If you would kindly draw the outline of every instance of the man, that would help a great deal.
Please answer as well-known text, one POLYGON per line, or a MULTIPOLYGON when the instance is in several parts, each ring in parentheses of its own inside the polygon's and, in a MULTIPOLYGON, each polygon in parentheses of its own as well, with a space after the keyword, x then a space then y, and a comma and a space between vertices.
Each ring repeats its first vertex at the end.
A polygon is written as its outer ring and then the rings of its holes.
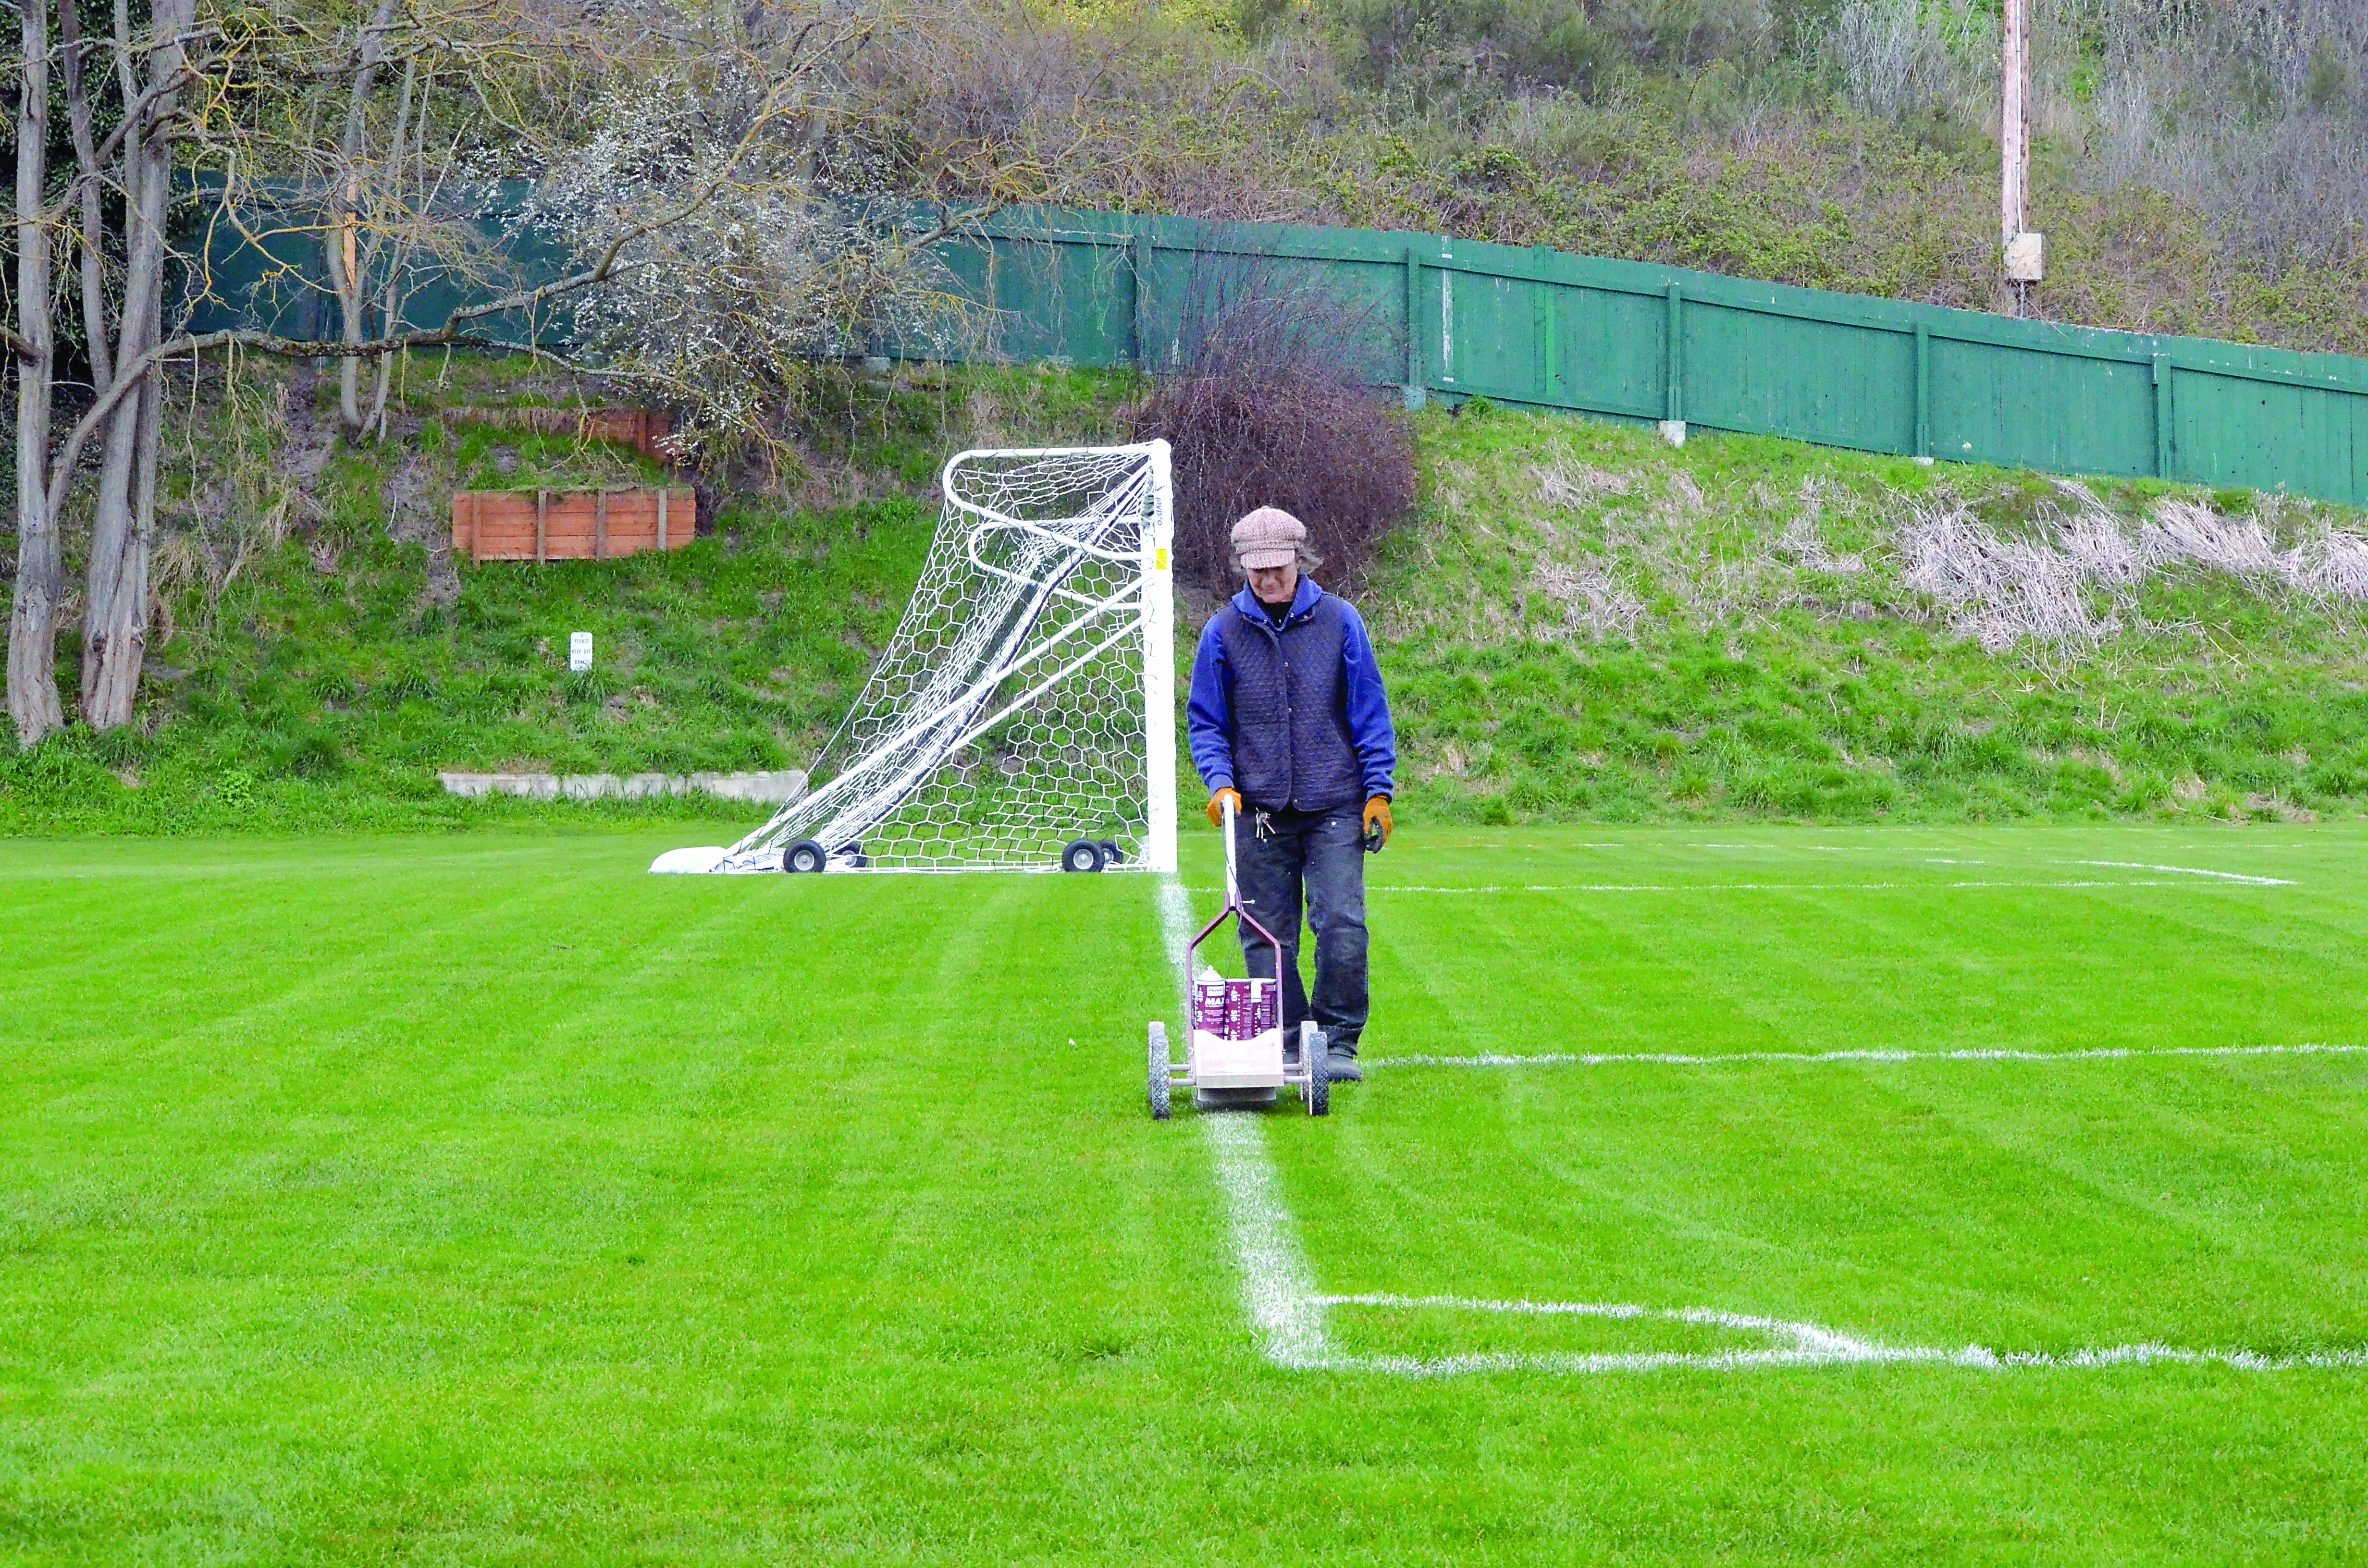
MULTIPOLYGON (((1298 967, 1303 889, 1317 952, 1313 1007, 1333 1081, 1360 1081, 1357 1052, 1369 1013, 1362 854, 1365 837, 1390 834, 1395 741, 1386 697, 1365 628, 1356 609, 1301 574, 1315 564, 1303 523, 1277 507, 1260 507, 1234 525, 1230 541, 1248 585, 1212 617, 1200 640, 1190 695, 1189 727, 1194 763, 1212 793, 1207 814, 1220 825, 1227 796, 1235 804, 1237 870, 1242 901, 1281 945, 1282 1015, 1288 1043, 1312 1010, 1298 967)), ((1239 934, 1249 974, 1269 979, 1278 973, 1274 950, 1243 924, 1239 934)))

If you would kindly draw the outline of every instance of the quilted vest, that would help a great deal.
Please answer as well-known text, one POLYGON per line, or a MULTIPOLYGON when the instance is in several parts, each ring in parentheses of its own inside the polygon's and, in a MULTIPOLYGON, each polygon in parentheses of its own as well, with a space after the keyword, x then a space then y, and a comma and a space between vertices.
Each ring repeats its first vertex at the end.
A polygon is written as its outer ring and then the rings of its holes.
POLYGON ((1235 787, 1249 804, 1269 810, 1326 811, 1360 801, 1363 778, 1345 714, 1344 657, 1346 625, 1341 600, 1325 592, 1304 614, 1292 617, 1279 632, 1266 615, 1246 616, 1230 601, 1216 616, 1231 681, 1232 748, 1235 787))

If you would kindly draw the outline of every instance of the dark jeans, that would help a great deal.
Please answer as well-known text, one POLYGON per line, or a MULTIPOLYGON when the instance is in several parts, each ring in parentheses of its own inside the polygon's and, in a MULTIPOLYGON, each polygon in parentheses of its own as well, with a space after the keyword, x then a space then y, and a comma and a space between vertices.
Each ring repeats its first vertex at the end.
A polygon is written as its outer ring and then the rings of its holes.
MULTIPOLYGON (((1235 817, 1236 868, 1240 896, 1253 915, 1274 934, 1283 950, 1282 1017, 1288 1038, 1311 1010, 1298 964, 1304 888, 1307 924, 1315 935, 1316 974, 1312 1014, 1332 1049, 1354 1052, 1368 1017, 1368 950, 1360 808, 1354 804, 1321 812, 1249 809, 1235 817)), ((1276 972, 1272 949, 1242 923, 1239 936, 1249 976, 1272 979, 1276 972)))

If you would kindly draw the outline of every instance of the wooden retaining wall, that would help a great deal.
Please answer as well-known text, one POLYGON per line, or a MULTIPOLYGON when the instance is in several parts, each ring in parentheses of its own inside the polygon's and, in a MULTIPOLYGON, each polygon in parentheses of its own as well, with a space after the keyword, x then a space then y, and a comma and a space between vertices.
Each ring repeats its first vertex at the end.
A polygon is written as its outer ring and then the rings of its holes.
POLYGON ((696 535, 696 500, 690 486, 655 489, 546 490, 525 492, 459 492, 453 496, 452 549, 472 562, 497 561, 614 560, 648 551, 684 549, 696 535))

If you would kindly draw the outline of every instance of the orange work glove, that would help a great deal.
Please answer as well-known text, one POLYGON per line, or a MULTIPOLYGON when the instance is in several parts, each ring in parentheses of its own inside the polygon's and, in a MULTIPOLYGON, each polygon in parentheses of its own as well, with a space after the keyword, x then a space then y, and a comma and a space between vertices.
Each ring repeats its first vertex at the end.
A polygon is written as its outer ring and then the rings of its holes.
POLYGON ((1389 835, 1394 830, 1390 799, 1384 796, 1375 796, 1368 800, 1363 811, 1362 821, 1364 833, 1369 837, 1378 830, 1385 845, 1389 835))
POLYGON ((1224 823, 1224 803, 1230 799, 1235 816, 1242 814, 1245 809, 1242 797, 1230 786, 1213 791, 1207 807, 1207 815, 1212 826, 1223 828, 1224 823))

